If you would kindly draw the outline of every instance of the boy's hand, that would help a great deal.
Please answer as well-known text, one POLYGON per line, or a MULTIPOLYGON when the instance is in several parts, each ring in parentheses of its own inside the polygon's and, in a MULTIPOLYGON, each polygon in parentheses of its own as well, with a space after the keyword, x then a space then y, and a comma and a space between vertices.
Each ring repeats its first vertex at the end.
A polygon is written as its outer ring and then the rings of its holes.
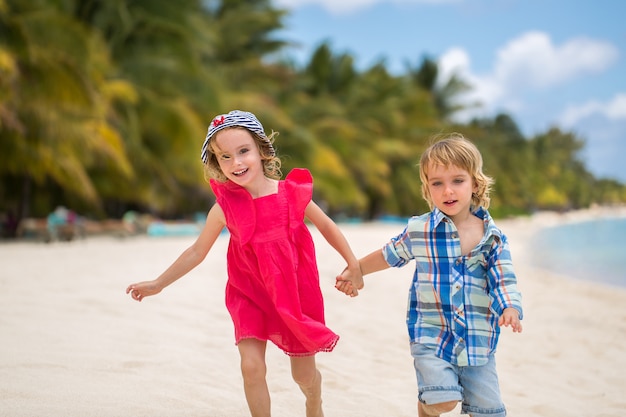
POLYGON ((520 320, 518 311, 514 308, 510 307, 511 308, 505 308, 502 314, 499 319, 498 324, 500 327, 504 326, 508 326, 512 327, 513 332, 522 333, 522 325, 520 320))

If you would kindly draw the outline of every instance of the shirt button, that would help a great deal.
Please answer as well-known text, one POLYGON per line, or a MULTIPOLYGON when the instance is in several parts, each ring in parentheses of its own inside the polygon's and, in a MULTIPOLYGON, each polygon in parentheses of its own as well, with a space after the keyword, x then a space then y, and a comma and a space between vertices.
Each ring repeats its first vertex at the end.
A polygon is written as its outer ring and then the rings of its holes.
POLYGON ((456 284, 455 287, 455 289, 459 290, 461 288, 460 284, 456 284))
POLYGON ((455 239, 459 236, 455 233, 453 233, 451 236, 452 239, 455 239))

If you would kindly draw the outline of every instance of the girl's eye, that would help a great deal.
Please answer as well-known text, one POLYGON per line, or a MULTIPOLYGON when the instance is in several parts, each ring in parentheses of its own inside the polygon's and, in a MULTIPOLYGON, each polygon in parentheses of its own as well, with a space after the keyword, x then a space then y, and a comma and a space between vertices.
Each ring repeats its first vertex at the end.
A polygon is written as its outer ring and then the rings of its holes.
POLYGON ((223 155, 220 155, 220 159, 222 160, 226 160, 230 159, 230 156, 225 154, 221 154, 223 155))
POLYGON ((244 154, 250 151, 246 148, 242 148, 240 151, 240 154, 244 154))

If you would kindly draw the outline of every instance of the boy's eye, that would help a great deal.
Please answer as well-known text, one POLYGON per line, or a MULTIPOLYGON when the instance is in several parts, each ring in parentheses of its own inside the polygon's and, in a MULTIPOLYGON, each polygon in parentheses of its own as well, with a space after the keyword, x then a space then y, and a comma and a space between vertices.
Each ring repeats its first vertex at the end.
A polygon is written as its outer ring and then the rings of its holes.
POLYGON ((456 183, 463 183, 464 181, 464 179, 460 178, 458 178, 453 181, 456 183))

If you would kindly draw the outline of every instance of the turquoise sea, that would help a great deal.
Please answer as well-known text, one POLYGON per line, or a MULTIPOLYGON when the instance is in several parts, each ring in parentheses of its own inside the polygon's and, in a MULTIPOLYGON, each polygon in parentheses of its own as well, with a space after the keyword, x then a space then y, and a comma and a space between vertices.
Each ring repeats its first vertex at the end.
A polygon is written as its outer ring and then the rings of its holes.
POLYGON ((609 284, 626 287, 626 218, 607 218, 552 227, 543 230, 532 239, 534 256, 540 266, 545 268, 576 279, 599 281, 609 284))

